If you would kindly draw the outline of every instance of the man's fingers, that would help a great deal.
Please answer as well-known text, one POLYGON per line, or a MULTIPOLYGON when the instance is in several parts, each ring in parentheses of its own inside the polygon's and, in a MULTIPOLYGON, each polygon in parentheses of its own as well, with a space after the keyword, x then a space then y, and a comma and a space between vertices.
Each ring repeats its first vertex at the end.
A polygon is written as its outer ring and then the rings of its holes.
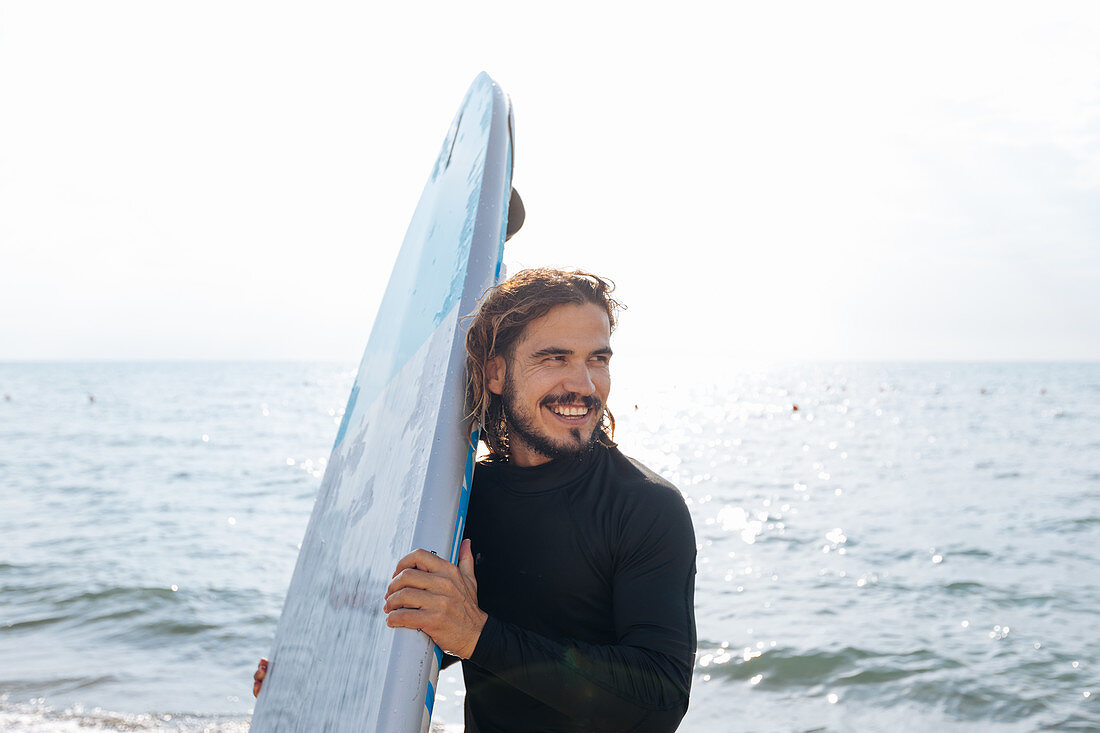
POLYGON ((428 591, 412 588, 405 588, 395 592, 387 597, 383 610, 388 613, 402 608, 409 609, 420 609, 436 605, 435 603, 440 597, 428 591))
POLYGON ((254 676, 253 695, 257 698, 262 686, 262 682, 266 676, 269 664, 269 660, 265 658, 261 658, 254 676))
POLYGON ((404 570, 410 568, 432 572, 440 572, 446 569, 451 564, 435 555, 435 554, 423 549, 418 549, 407 555, 399 560, 397 567, 392 577, 395 577, 404 570))
POLYGON ((422 630, 428 619, 429 612, 419 609, 398 609, 389 613, 386 617, 386 622, 389 627, 394 628, 398 627, 422 630))
POLYGON ((412 568, 406 568, 396 575, 387 588, 385 595, 386 598, 400 589, 409 587, 438 592, 442 590, 447 580, 439 575, 412 568))
POLYGON ((474 560, 472 550, 472 543, 468 538, 462 541, 459 552, 458 565, 460 572, 464 577, 476 583, 474 567, 474 560))

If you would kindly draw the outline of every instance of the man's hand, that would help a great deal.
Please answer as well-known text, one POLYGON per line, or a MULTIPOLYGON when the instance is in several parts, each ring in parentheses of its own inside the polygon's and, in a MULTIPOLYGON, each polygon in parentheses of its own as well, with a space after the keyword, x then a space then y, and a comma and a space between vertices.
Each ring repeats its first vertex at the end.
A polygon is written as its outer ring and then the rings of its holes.
POLYGON ((384 609, 388 626, 418 629, 424 631, 447 653, 467 660, 472 654, 488 617, 478 606, 473 557, 469 539, 461 543, 457 566, 425 550, 417 550, 400 560, 386 593, 384 609))
POLYGON ((264 679, 268 670, 269 660, 265 658, 261 658, 257 670, 254 675, 254 680, 253 691, 254 697, 258 697, 264 679))

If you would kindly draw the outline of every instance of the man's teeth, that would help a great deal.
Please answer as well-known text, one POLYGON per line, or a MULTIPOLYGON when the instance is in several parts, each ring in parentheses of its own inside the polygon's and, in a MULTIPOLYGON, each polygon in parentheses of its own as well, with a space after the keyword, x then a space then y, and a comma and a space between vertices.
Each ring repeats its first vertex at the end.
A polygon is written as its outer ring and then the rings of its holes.
POLYGON ((577 417, 585 415, 588 411, 588 407, 578 406, 566 406, 556 405, 549 408, 557 414, 568 417, 577 417))

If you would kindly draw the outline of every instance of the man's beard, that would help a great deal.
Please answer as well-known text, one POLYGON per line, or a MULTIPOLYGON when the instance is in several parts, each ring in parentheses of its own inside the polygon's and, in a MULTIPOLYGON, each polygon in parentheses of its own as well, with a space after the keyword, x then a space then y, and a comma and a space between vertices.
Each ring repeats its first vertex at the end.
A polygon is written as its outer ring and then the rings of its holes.
MULTIPOLYGON (((507 424, 510 440, 513 450, 515 441, 519 440, 536 452, 550 459, 567 458, 577 458, 589 452, 597 444, 600 427, 600 419, 585 440, 579 427, 570 430, 574 440, 566 444, 554 441, 551 437, 539 432, 535 425, 534 420, 516 400, 514 384, 511 375, 507 375, 502 395, 502 407, 507 424)), ((556 404, 582 404, 602 416, 602 401, 594 396, 583 396, 572 393, 568 393, 547 398, 540 403, 540 407, 556 404)))

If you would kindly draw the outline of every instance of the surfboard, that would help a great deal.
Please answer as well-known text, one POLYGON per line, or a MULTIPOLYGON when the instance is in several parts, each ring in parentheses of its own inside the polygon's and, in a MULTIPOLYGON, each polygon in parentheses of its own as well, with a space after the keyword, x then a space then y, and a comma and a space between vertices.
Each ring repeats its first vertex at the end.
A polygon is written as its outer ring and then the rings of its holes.
MULTIPOLYGON (((371 731, 397 733, 428 730, 442 653, 422 631, 387 628, 382 610, 384 593, 399 558, 419 547, 456 561, 472 477, 477 436, 465 414, 465 316, 475 311, 479 297, 501 277, 503 244, 509 233, 513 124, 510 103, 498 85, 483 72, 472 83, 450 128, 407 231, 369 337, 304 538, 276 632, 269 669, 251 723, 251 731, 371 731)), ((513 223, 522 206, 513 205, 513 223)))

